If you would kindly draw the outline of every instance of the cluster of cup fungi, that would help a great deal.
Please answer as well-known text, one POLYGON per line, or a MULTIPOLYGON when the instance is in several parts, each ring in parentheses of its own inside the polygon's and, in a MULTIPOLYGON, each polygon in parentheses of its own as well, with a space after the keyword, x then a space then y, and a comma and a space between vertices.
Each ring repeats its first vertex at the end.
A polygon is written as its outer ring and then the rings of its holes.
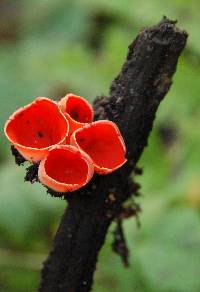
POLYGON ((108 120, 93 121, 94 113, 91 105, 83 97, 69 93, 58 102, 45 97, 38 97, 31 103, 19 109, 12 114, 7 121, 4 128, 5 134, 13 147, 28 161, 34 164, 39 164, 38 171, 38 178, 40 182, 48 188, 56 192, 61 193, 72 192, 79 189, 87 184, 92 178, 94 173, 104 174, 108 174, 114 171, 123 165, 126 161, 126 149, 124 141, 120 132, 116 124, 108 120))

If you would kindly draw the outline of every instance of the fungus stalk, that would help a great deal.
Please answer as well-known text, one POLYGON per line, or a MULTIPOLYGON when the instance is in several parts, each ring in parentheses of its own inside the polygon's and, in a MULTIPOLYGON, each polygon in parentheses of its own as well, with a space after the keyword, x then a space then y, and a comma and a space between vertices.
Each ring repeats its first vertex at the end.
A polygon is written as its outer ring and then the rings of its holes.
POLYGON ((125 141, 128 161, 118 170, 106 176, 96 175, 86 187, 67 196, 68 205, 56 234, 52 250, 44 264, 41 275, 40 292, 86 292, 91 290, 95 270, 99 252, 104 242, 110 224, 116 218, 122 218, 123 204, 129 197, 137 195, 138 185, 133 182, 131 176, 142 153, 147 143, 148 137, 151 131, 157 108, 172 84, 172 77, 176 69, 178 59, 186 44, 187 34, 177 28, 174 22, 164 18, 159 24, 151 28, 143 29, 129 47, 128 55, 119 75, 111 84, 109 97, 98 97, 94 102, 95 120, 108 119, 115 122, 119 128, 125 141))

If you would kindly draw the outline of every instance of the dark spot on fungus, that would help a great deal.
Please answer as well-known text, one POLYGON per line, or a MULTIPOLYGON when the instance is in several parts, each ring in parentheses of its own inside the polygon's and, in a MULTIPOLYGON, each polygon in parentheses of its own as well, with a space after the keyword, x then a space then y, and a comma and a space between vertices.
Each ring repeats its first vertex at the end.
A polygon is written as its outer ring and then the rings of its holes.
POLYGON ((84 142, 86 140, 84 138, 80 138, 79 140, 80 142, 84 142))
POLYGON ((30 121, 28 120, 27 119, 26 124, 30 124, 30 121))
POLYGON ((38 137, 40 138, 44 137, 44 133, 40 131, 38 131, 37 134, 38 137))
POLYGON ((74 112, 71 113, 72 118, 75 120, 79 121, 79 114, 78 113, 74 111, 74 112))

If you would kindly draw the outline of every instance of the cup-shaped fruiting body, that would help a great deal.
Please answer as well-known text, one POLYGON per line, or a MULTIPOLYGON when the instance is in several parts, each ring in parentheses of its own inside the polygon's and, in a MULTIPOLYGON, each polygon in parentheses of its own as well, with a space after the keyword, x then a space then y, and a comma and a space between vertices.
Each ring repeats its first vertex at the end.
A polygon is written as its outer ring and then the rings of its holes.
POLYGON ((124 141, 118 128, 115 123, 107 120, 100 120, 87 125, 75 131, 72 135, 70 140, 71 144, 79 148, 88 154, 92 159, 94 164, 94 168, 96 172, 102 174, 106 174, 110 173, 114 171, 123 165, 126 161, 125 155, 126 153, 126 149, 124 141))
POLYGON ((59 144, 64 144, 67 138, 69 130, 69 124, 67 120, 56 103, 48 98, 42 97, 38 97, 31 103, 24 107, 19 109, 11 115, 5 125, 4 130, 6 135, 8 139, 25 159, 34 162, 38 162, 47 155, 52 146, 59 144))
POLYGON ((51 189, 55 191, 60 193, 65 192, 71 192, 76 190, 82 187, 88 183, 92 177, 94 172, 94 167, 91 158, 85 153, 79 149, 73 146, 69 145, 57 145, 52 148, 49 152, 47 156, 40 162, 38 173, 38 177, 41 183, 51 189))
POLYGON ((94 113, 92 107, 88 102, 87 100, 80 96, 75 95, 71 93, 64 97, 60 100, 59 105, 62 111, 68 120, 69 122, 70 134, 71 134, 77 129, 83 127, 86 123, 90 123, 93 121, 94 113))

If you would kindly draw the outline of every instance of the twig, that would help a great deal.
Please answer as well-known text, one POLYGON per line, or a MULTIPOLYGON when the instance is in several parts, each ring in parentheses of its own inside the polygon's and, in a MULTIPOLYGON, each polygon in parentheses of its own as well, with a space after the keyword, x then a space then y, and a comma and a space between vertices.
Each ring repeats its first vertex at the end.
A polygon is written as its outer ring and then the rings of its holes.
POLYGON ((96 112, 96 119, 109 119, 117 123, 124 137, 127 148, 127 154, 128 162, 121 169, 107 176, 96 176, 88 186, 72 194, 67 196, 68 206, 62 219, 54 241, 53 248, 43 266, 39 292, 62 292, 66 291, 85 292, 90 291, 92 284, 99 252, 104 242, 108 228, 113 219, 119 215, 122 207, 122 203, 132 195, 134 190, 132 182, 131 175, 146 145, 153 123, 158 106, 172 84, 172 77, 176 69, 178 59, 186 43, 187 34, 176 27, 174 22, 164 18, 159 24, 151 28, 143 29, 129 48, 127 59, 122 68, 121 72, 111 85, 109 97, 98 97, 93 104, 96 112), (111 193, 115 200, 108 199, 111 193))

